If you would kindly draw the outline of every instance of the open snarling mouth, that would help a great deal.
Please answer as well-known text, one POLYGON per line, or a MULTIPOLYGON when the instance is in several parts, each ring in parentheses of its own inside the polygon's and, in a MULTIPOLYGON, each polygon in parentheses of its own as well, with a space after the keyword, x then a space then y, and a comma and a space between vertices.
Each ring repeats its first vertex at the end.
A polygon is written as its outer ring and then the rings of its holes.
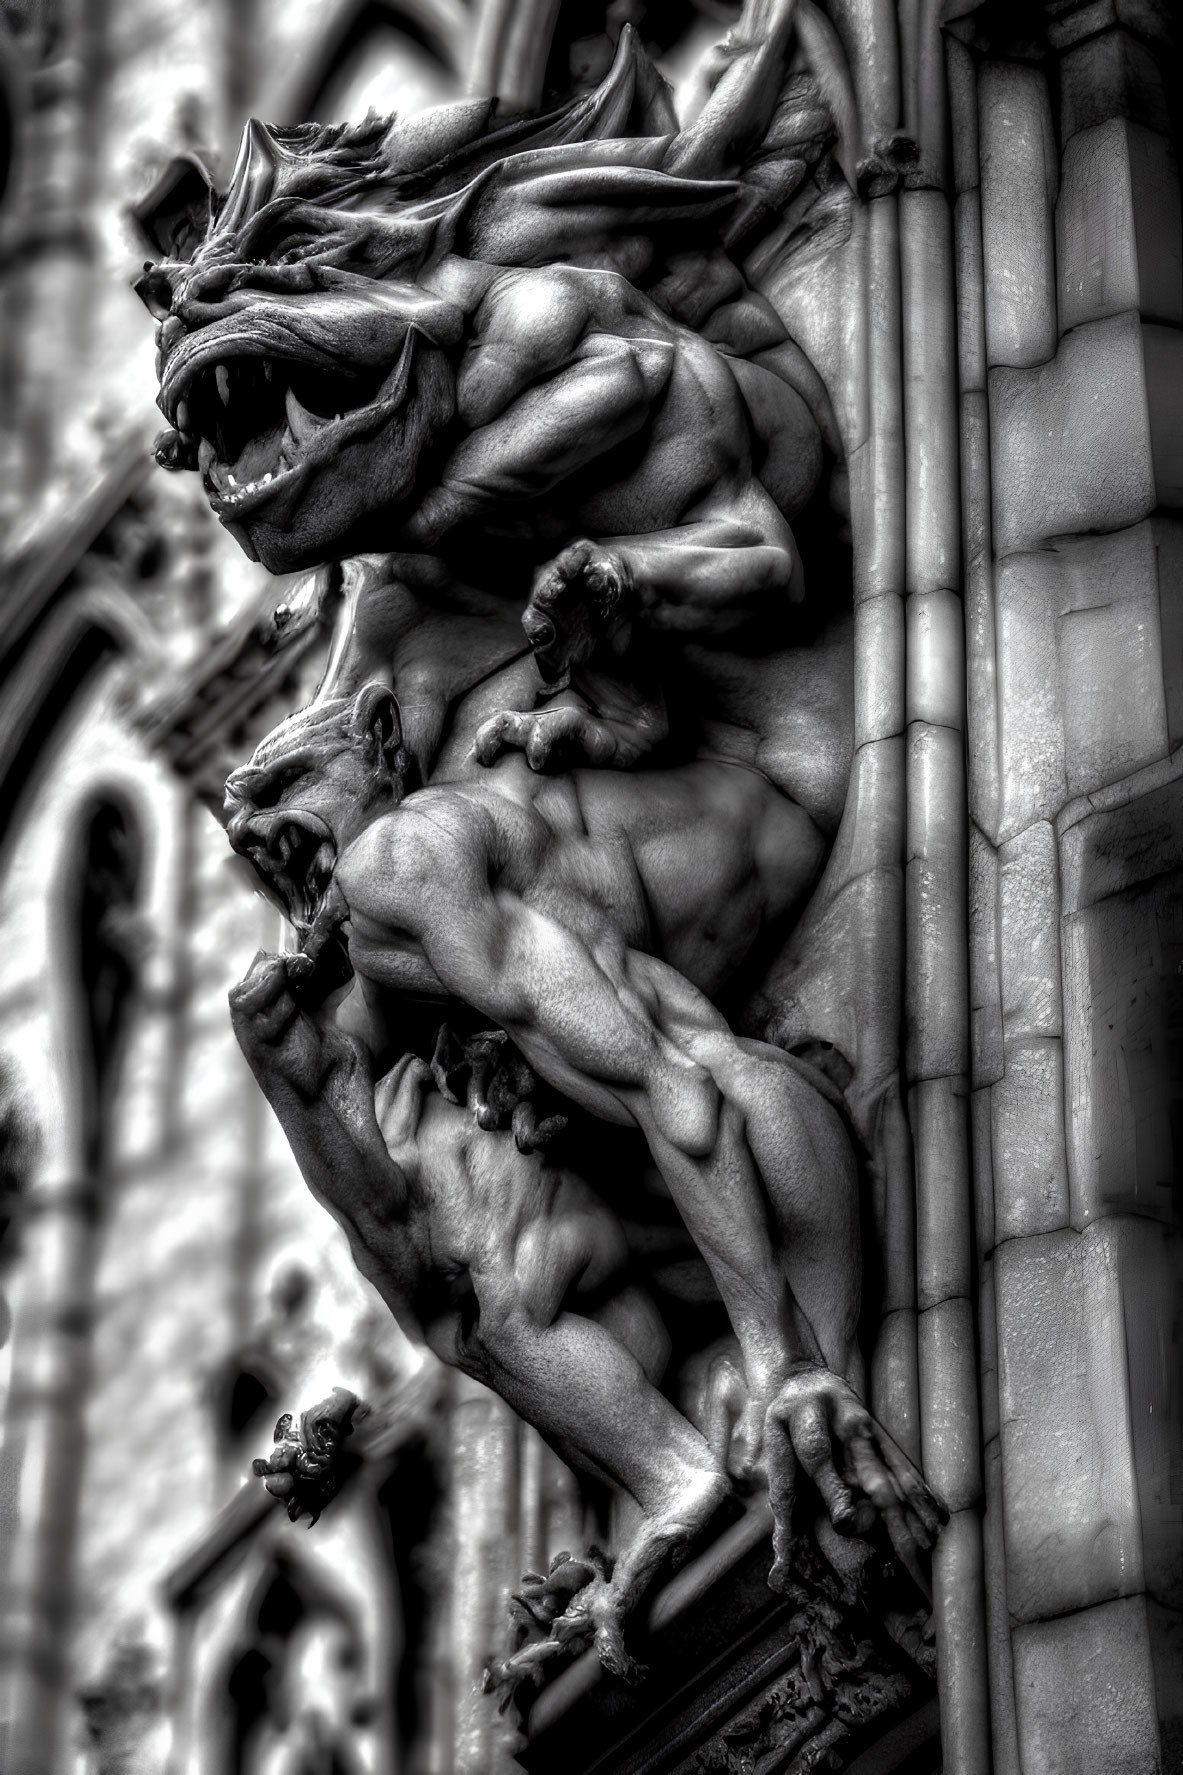
POLYGON ((251 335, 238 326, 214 323, 180 342, 162 380, 160 405, 176 429, 175 438, 163 447, 176 459, 170 466, 197 466, 216 515, 229 519, 245 519, 266 506, 277 508, 268 515, 278 522, 309 471, 333 458, 344 446, 372 434, 393 417, 404 404, 413 354, 413 330, 407 330, 393 365, 343 365, 311 347, 302 357, 289 354, 294 341, 278 328, 264 326, 251 335))
POLYGON ((230 822, 229 835, 233 848, 250 860, 267 886, 281 901, 301 940, 301 949, 314 960, 341 920, 342 908, 331 891, 336 861, 336 847, 328 826, 313 814, 275 811, 256 813, 247 819, 240 815, 230 822))

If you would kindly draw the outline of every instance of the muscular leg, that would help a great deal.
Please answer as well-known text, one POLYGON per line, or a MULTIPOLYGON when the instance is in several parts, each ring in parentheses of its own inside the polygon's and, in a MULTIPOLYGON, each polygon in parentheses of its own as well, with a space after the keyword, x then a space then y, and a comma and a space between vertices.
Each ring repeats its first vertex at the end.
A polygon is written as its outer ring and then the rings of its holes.
POLYGON ((450 1358, 498 1393, 571 1464, 599 1474, 634 1498, 642 1511, 642 1526, 617 1561, 610 1581, 598 1581, 579 1595, 568 1612, 567 1629, 590 1622, 600 1657, 611 1669, 624 1670, 623 1624, 649 1588, 668 1554, 705 1528, 731 1488, 702 1437, 649 1380, 637 1359, 603 1326, 568 1310, 548 1325, 538 1324, 519 1301, 490 1315, 483 1306, 475 1334, 450 1358))
POLYGON ((507 1029, 538 1072, 593 1112, 638 1123, 692 1234, 713 1272, 743 1350, 753 1414, 792 1398, 772 1419, 772 1500, 782 1549, 790 1538, 794 1452, 816 1481, 838 1527, 857 1528, 862 1522, 850 1481, 881 1510, 900 1505, 902 1526, 923 1546, 928 1532, 915 1500, 927 1496, 917 1474, 914 1496, 905 1496, 899 1469, 863 1435, 870 1420, 847 1383, 858 1298, 857 1220, 852 1174, 828 1175, 792 1097, 801 1094, 791 1068, 745 1051, 711 1003, 672 968, 629 947, 597 907, 573 890, 550 889, 545 910, 491 884, 482 847, 458 848, 454 826, 442 851, 440 824, 415 820, 397 854, 403 877, 391 923, 416 930, 431 965, 447 988, 507 1029), (407 857, 424 878, 408 893, 407 857))
POLYGON ((681 525, 640 535, 575 541, 539 571, 522 621, 544 674, 552 679, 589 659, 598 645, 636 617, 656 630, 680 632, 692 638, 730 632, 751 619, 765 598, 780 593, 798 602, 804 594, 801 563, 790 528, 766 492, 754 480, 730 498, 713 501, 717 508, 689 514, 681 525))
MULTIPOLYGON (((507 1679, 561 1648, 573 1633, 591 1632, 603 1663, 620 1672, 628 1669, 622 1629, 669 1554, 705 1528, 731 1487, 700 1434, 656 1388, 670 1351, 668 1337, 652 1301, 637 1287, 620 1285, 627 1251, 618 1222, 577 1178, 546 1176, 537 1159, 519 1154, 511 1136, 474 1132, 463 1109, 442 1111, 450 1127, 461 1127, 468 1157, 463 1212, 472 1237, 470 1275, 479 1309, 470 1330, 431 1339, 438 1354, 495 1390, 570 1463, 602 1478, 637 1502, 641 1523, 616 1561, 611 1579, 597 1579, 576 1595, 545 1647, 531 1646, 504 1674, 507 1679), (586 1294, 589 1313, 578 1310, 586 1294)), ((424 1172, 437 1199, 442 1180, 424 1147, 424 1172)))

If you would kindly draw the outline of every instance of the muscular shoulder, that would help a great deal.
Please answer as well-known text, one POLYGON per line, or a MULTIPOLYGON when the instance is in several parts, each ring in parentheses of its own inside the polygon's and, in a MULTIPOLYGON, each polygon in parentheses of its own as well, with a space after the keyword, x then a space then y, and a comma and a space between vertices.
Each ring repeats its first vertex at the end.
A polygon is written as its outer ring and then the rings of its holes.
POLYGON ((458 377, 457 396, 461 417, 472 426, 486 425, 517 396, 582 355, 597 351, 597 341, 633 333, 637 328, 669 334, 669 326, 624 279, 616 274, 561 265, 506 272, 495 280, 475 313, 473 339, 458 377))
POLYGON ((414 794, 404 804, 373 822, 346 850, 338 862, 337 881, 353 914, 407 928, 443 896, 461 885, 473 871, 487 875, 489 853, 496 845, 496 826, 482 802, 446 789, 425 789, 414 794))

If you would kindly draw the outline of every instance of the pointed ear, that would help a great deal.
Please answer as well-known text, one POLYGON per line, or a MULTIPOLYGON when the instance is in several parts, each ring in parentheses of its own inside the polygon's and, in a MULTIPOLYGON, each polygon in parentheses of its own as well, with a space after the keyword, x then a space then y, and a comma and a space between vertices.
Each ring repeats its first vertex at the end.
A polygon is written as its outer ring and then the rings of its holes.
POLYGON ((186 153, 171 160, 146 196, 137 204, 130 206, 128 213, 145 243, 158 258, 186 262, 206 236, 217 201, 213 181, 208 170, 196 155, 186 153))
POLYGON ((362 687, 355 697, 350 718, 351 727, 359 739, 371 737, 375 740, 380 754, 392 771, 397 768, 396 759, 402 744, 402 732, 399 706, 392 690, 376 682, 372 682, 362 687))

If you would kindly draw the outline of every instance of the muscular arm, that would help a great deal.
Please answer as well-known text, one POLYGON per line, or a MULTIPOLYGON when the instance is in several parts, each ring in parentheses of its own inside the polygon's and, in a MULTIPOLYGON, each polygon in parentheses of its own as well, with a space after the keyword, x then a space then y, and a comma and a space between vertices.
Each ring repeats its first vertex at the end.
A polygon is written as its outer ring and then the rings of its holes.
POLYGON ((391 1255, 398 1247, 397 1226, 406 1213, 408 1179, 390 1157, 375 1116, 373 1082, 363 1044, 326 1021, 316 1020, 299 1007, 287 969, 292 957, 260 954, 230 996, 232 1026, 244 1055, 283 1128, 307 1185, 345 1229, 359 1267, 376 1283, 401 1321, 408 1320, 405 1281, 391 1255))
POLYGON ((500 411, 468 434, 444 465, 438 487, 428 494, 405 529, 406 539, 415 547, 430 548, 452 529, 497 509, 542 495, 639 432, 670 378, 675 351, 672 341, 591 333, 580 342, 569 363, 551 375, 540 378, 537 366, 520 368, 521 384, 500 411))

